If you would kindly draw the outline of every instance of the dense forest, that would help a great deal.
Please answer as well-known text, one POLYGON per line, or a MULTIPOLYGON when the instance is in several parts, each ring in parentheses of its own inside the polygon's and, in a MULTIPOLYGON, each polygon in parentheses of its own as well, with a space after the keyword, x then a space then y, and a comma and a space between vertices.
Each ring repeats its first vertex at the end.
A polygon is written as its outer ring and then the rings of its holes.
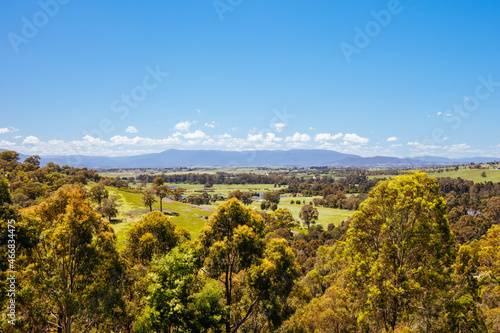
POLYGON ((476 183, 458 178, 433 178, 420 171, 402 172, 392 170, 394 177, 388 180, 367 178, 369 171, 358 169, 341 170, 336 177, 321 174, 306 178, 280 173, 264 175, 225 174, 142 175, 132 180, 102 177, 96 171, 48 163, 43 168, 37 155, 20 162, 18 153, 3 150, 0 154, 0 280, 1 326, 3 332, 372 332, 500 332, 500 183, 486 182, 476 183), (143 202, 150 211, 133 224, 126 234, 125 246, 119 246, 111 218, 118 208, 107 192, 106 185, 142 193, 143 202), (185 229, 176 225, 165 212, 152 209, 152 201, 165 199, 196 204, 219 203, 196 239, 185 229), (262 194, 236 190, 223 198, 206 192, 185 197, 182 187, 170 188, 166 183, 211 185, 243 182, 253 184, 276 184, 275 189, 262 194), (315 224, 318 206, 354 210, 352 218, 336 226, 315 224), (288 210, 280 207, 281 194, 298 200, 303 196, 316 196, 313 202, 303 205, 300 213, 303 229, 288 210), (249 207, 252 197, 263 196, 261 210, 249 207), (129 187, 135 180, 137 187, 129 187))

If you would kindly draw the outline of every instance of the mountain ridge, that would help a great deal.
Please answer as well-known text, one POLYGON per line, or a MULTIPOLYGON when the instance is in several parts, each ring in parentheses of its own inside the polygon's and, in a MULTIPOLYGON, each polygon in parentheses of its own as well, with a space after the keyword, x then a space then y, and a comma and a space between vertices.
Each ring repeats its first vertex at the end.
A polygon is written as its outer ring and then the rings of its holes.
MULTIPOLYGON (((463 164, 473 162, 477 163, 494 161, 500 159, 492 157, 478 157, 451 159, 445 157, 433 156, 409 157, 402 158, 385 156, 362 157, 358 155, 341 153, 333 150, 315 149, 267 150, 239 151, 209 150, 187 150, 169 149, 162 152, 129 156, 110 157, 106 156, 56 155, 42 156, 41 164, 44 165, 49 162, 77 167, 84 167, 96 169, 127 168, 159 168, 182 167, 236 167, 271 166, 304 167, 321 166, 344 167, 410 167, 440 165, 463 164)), ((29 155, 19 154, 24 158, 29 155)))

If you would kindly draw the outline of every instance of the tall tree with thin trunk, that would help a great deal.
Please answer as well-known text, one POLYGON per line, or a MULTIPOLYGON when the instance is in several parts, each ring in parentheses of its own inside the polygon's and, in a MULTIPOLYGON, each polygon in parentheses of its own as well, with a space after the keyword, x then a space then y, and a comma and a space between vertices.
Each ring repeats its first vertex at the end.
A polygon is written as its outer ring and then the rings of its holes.
POLYGON ((160 210, 162 213, 162 205, 163 199, 167 197, 171 191, 170 192, 170 188, 166 185, 159 185, 154 187, 156 195, 158 198, 160 202, 160 210))
POLYGON ((304 225, 306 225, 308 229, 309 230, 311 223, 315 223, 319 216, 318 210, 314 207, 311 205, 305 205, 301 207, 301 212, 300 210, 299 216, 303 221, 304 225))
POLYGON ((446 203, 440 195, 438 182, 420 171, 381 182, 370 192, 369 196, 352 218, 347 235, 347 252, 350 256, 350 264, 347 269, 348 291, 353 302, 358 321, 363 331, 382 331, 393 332, 403 320, 418 323, 421 318, 419 331, 435 331, 432 325, 432 320, 443 309, 440 299, 450 280, 450 269, 454 255, 454 240, 446 215, 446 203))
POLYGON ((156 191, 152 188, 147 188, 143 193, 143 197, 140 199, 144 202, 145 206, 149 207, 151 212, 152 210, 152 206, 156 201, 156 191))

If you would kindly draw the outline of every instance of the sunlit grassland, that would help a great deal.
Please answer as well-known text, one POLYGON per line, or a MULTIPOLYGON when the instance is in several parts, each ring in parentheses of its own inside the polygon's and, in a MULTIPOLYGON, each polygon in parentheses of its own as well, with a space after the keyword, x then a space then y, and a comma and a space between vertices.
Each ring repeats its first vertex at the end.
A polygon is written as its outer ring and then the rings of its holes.
MULTIPOLYGON (((445 170, 453 167, 445 167, 441 168, 442 172, 438 172, 432 169, 428 170, 422 168, 422 171, 427 173, 429 177, 442 178, 460 178, 473 181, 475 183, 479 183, 489 181, 496 182, 500 182, 500 169, 497 168, 500 166, 492 166, 484 164, 482 169, 472 169, 468 166, 460 166, 458 170, 447 171, 445 170), (484 171, 486 174, 486 178, 481 175, 484 171)), ((389 179, 395 176, 391 175, 372 175, 367 177, 370 179, 378 178, 389 179)))
POLYGON ((492 167, 487 169, 470 169, 467 167, 460 167, 459 170, 453 171, 445 171, 438 173, 428 173, 429 176, 434 177, 447 177, 456 178, 460 177, 460 178, 474 181, 475 183, 479 183, 489 181, 496 182, 500 182, 500 170, 492 167), (486 177, 482 177, 481 175, 484 171, 486 173, 486 177))
MULTIPOLYGON (((138 221, 141 217, 149 212, 149 207, 145 207, 141 199, 143 194, 130 192, 110 187, 106 187, 110 194, 118 197, 119 213, 114 221, 118 222, 113 224, 114 229, 117 236, 119 246, 123 246, 126 237, 126 233, 134 223, 138 221)), ((174 212, 179 214, 179 216, 169 216, 172 221, 178 226, 187 229, 193 238, 198 237, 200 231, 203 227, 205 223, 204 217, 210 216, 217 206, 209 206, 200 208, 187 204, 178 202, 168 203, 163 202, 163 210, 166 212, 174 212)), ((158 200, 153 206, 154 210, 160 210, 160 204, 158 200)))
MULTIPOLYGON (((128 191, 111 187, 106 187, 110 194, 118 197, 119 210, 119 214, 113 221, 113 225, 118 241, 119 246, 125 245, 126 234, 130 227, 142 217, 149 212, 149 208, 145 207, 141 199, 143 194, 128 191)), ((163 203, 163 210, 168 213, 178 213, 178 216, 169 216, 175 224, 188 230, 193 238, 197 238, 206 221, 203 217, 208 217, 214 213, 219 202, 211 205, 195 206, 175 201, 171 203, 163 203)), ((319 222, 326 229, 330 222, 337 226, 343 221, 348 219, 354 211, 317 207, 319 214, 319 222)), ((236 190, 262 192, 260 191, 274 190, 274 185, 257 184, 259 185, 215 185, 212 194, 217 193, 227 196, 229 192, 236 190)), ((295 219, 299 220, 299 213, 304 201, 308 204, 315 197, 283 197, 278 207, 289 209, 292 213, 295 219), (290 204, 291 200, 295 201, 300 200, 301 204, 290 204)), ((187 194, 203 190, 203 186, 187 184, 187 194)), ((255 200, 251 207, 260 211, 260 200, 255 200)), ((159 210, 160 206, 158 201, 153 206, 153 210, 159 210)))
MULTIPOLYGON (((321 224, 327 230, 328 223, 332 223, 336 226, 340 225, 342 221, 346 221, 350 217, 351 217, 354 211, 339 209, 335 209, 323 207, 315 207, 318 211, 319 215, 317 223, 321 224)), ((320 198, 318 197, 282 197, 278 206, 280 208, 285 208, 291 211, 294 218, 298 221, 302 222, 299 217, 300 211, 304 203, 309 204, 315 198, 320 198), (295 203, 291 204, 291 199, 295 202, 300 199, 300 204, 295 203)), ((256 209, 260 209, 261 200, 256 200, 251 206, 256 209)))

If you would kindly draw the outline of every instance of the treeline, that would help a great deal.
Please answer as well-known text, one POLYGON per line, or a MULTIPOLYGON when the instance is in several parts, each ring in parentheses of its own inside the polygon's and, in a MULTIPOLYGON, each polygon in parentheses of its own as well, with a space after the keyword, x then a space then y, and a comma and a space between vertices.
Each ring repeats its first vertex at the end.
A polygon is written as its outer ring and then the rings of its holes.
POLYGON ((24 208, 41 202, 52 193, 61 187, 66 184, 86 184, 89 182, 98 182, 101 178, 95 170, 89 170, 86 168, 76 168, 66 165, 60 166, 57 164, 50 162, 44 167, 40 167, 40 158, 38 155, 30 156, 20 163, 20 158, 18 152, 5 150, 0 153, 0 169, 2 173, 2 177, 8 181, 10 190, 12 197, 13 204, 24 208))
POLYGON ((500 224, 500 183, 494 183, 490 181, 481 183, 477 183, 459 178, 458 179, 446 178, 438 178, 440 190, 447 203, 448 217, 452 229, 459 243, 464 243, 478 238, 485 234, 488 229, 494 224, 500 224))

